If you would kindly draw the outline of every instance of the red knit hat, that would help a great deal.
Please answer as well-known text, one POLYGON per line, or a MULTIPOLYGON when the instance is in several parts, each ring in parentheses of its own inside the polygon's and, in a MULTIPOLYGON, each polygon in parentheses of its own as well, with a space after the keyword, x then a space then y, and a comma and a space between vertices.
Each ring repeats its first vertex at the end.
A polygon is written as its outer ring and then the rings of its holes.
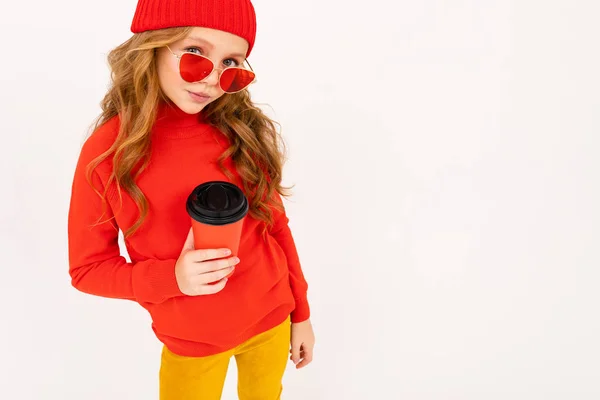
POLYGON ((241 37, 248 41, 249 45, 247 56, 249 55, 254 45, 256 30, 256 17, 254 8, 250 0, 138 0, 137 6, 130 30, 135 33, 151 30, 174 27, 194 26, 210 28, 225 31, 241 37))

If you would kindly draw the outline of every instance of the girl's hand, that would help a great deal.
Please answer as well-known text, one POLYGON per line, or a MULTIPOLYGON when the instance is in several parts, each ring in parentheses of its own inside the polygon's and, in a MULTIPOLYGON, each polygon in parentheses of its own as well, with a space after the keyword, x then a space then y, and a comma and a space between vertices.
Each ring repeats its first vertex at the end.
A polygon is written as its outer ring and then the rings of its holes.
POLYGON ((215 259, 224 257, 230 254, 229 249, 208 249, 194 250, 194 238, 192 229, 191 228, 187 238, 175 267, 175 272, 177 283, 181 292, 186 295, 193 296, 213 294, 220 291, 224 288, 227 281, 227 277, 234 271, 234 266, 239 263, 238 257, 231 257, 226 259, 214 260, 215 259))
POLYGON ((307 320, 299 323, 293 323, 291 326, 291 355, 290 359, 295 363, 297 369, 303 368, 313 360, 313 351, 315 340, 313 329, 310 320, 307 320))

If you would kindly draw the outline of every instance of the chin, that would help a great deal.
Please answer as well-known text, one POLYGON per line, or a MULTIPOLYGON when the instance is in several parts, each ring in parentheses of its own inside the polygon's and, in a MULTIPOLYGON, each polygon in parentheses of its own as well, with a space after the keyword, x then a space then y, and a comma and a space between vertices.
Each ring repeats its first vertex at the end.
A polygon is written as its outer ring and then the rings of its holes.
POLYGON ((200 112, 205 108, 207 104, 198 104, 193 102, 187 101, 183 101, 176 104, 182 111, 188 114, 196 114, 200 112))

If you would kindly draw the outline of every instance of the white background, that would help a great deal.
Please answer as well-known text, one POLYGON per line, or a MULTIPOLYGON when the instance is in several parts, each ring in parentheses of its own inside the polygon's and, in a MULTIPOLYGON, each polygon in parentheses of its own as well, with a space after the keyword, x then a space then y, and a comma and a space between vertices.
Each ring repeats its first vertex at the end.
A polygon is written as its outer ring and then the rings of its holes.
MULTIPOLYGON (((600 398, 600 241, 599 184, 600 2, 542 0, 302 1, 255 0, 259 26, 256 46, 250 60, 260 80, 252 89, 254 98, 282 125, 290 156, 285 171, 285 184, 296 184, 288 210, 307 279, 317 340, 314 363, 299 372, 290 366, 285 378, 284 399, 536 400, 600 398)), ((135 0, 75 1, 31 1, 3 6, 1 61, 0 260, 0 398, 8 399, 156 400, 160 345, 151 332, 148 314, 134 303, 83 295, 69 285, 66 226, 71 180, 78 153, 108 84, 106 52, 128 38, 135 0)), ((235 399, 235 363, 231 364, 223 399, 235 399)))

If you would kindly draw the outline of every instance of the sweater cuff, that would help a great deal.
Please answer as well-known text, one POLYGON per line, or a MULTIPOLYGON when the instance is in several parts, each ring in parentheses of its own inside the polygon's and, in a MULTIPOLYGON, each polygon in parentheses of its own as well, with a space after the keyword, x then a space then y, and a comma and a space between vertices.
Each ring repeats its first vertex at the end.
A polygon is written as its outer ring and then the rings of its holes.
POLYGON ((132 279, 133 291, 138 302, 157 303, 161 303, 173 297, 184 296, 178 286, 175 274, 175 270, 176 260, 153 260, 150 262, 144 262, 134 265, 132 279))
POLYGON ((306 297, 302 299, 295 299, 295 309, 291 313, 290 317, 292 323, 297 323, 305 321, 310 318, 310 307, 306 297))

